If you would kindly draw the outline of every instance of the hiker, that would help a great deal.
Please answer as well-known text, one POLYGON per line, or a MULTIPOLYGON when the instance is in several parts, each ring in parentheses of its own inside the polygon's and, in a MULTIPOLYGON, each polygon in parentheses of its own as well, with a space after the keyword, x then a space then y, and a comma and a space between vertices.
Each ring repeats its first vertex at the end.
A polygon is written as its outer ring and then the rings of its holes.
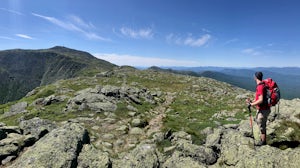
POLYGON ((257 122, 259 129, 260 127, 261 134, 260 136, 261 140, 255 145, 258 146, 266 145, 266 125, 268 116, 270 113, 271 112, 270 107, 266 101, 263 101, 266 99, 267 93, 264 82, 262 81, 263 77, 263 73, 261 72, 256 72, 254 76, 254 79, 257 85, 256 84, 256 89, 255 98, 252 102, 249 98, 246 100, 249 106, 255 106, 257 110, 256 119, 256 124, 257 122))

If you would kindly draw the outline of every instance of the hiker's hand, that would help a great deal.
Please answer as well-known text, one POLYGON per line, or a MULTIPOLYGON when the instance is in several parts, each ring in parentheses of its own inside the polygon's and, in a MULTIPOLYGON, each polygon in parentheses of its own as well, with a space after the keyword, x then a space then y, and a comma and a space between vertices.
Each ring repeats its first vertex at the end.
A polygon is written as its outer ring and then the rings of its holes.
POLYGON ((251 106, 252 101, 248 98, 246 100, 247 107, 250 108, 251 106))
POLYGON ((252 101, 248 98, 247 97, 246 102, 247 105, 251 103, 252 101))
POLYGON ((250 108, 251 108, 251 103, 249 102, 247 107, 250 108))

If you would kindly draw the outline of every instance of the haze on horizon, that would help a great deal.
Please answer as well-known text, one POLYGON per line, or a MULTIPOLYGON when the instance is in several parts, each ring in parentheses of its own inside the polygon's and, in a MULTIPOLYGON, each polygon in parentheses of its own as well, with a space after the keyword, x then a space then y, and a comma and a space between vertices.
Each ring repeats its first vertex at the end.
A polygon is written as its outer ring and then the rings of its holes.
POLYGON ((274 0, 247 0, 243 1, 235 0, 191 0, 187 1, 179 0, 167 0, 163 1, 155 0, 148 1, 144 0, 92 0, 88 1, 54 0, 50 1, 18 0, 2 0, 0 7, 0 34, 1 50, 17 48, 30 49, 50 48, 57 45, 72 48, 89 52, 97 57, 119 65, 126 65, 146 67, 153 66, 184 66, 188 67, 207 66, 236 67, 289 67, 294 66, 299 67, 300 39, 300 10, 298 9, 300 2, 295 0, 286 1, 274 0))

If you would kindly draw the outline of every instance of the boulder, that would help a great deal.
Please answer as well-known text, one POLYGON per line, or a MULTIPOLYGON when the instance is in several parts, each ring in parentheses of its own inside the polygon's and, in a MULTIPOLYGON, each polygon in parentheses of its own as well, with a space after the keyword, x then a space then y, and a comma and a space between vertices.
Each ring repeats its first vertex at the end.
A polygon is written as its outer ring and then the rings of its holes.
POLYGON ((176 151, 175 151, 171 157, 167 159, 165 163, 161 166, 164 168, 184 168, 182 167, 191 168, 203 168, 207 167, 194 160, 190 157, 182 155, 180 152, 176 151))
POLYGON ((117 161, 113 163, 112 167, 133 168, 131 167, 138 168, 159 168, 160 165, 157 152, 155 146, 151 144, 140 144, 142 145, 138 145, 135 149, 125 156, 121 160, 117 160, 117 161))
POLYGON ((25 111, 26 111, 26 106, 27 108, 28 104, 27 102, 20 102, 16 104, 11 106, 10 111, 12 113, 21 113, 25 111))
POLYGON ((145 133, 141 128, 137 127, 134 127, 130 129, 129 134, 134 135, 144 135, 145 133))
MULTIPOLYGON (((0 143, 0 161, 4 160, 5 159, 10 156, 17 156, 18 154, 25 145, 24 144, 24 136, 21 135, 16 133, 9 133, 7 136, 7 138, 1 140, 0 143)), ((4 162, 6 162, 5 160, 4 162)))
POLYGON ((39 139, 49 132, 56 128, 56 126, 52 121, 41 119, 37 117, 27 120, 25 120, 21 121, 19 125, 22 130, 23 130, 23 134, 30 134, 34 136, 37 140, 39 139))
POLYGON ((42 138, 31 147, 29 148, 11 165, 9 167, 13 168, 34 167, 77 167, 77 157, 82 148, 84 144, 89 143, 89 137, 87 131, 80 125, 76 123, 68 123, 63 126, 53 130, 48 134, 42 138))
POLYGON ((106 111, 107 112, 112 112, 116 111, 117 107, 117 105, 110 102, 93 102, 95 103, 90 103, 86 105, 93 111, 100 112, 106 111))
POLYGON ((18 114, 27 112, 26 107, 27 109, 28 103, 26 102, 21 102, 17 103, 11 106, 10 111, 5 113, 4 114, 5 118, 6 117, 18 114))
POLYGON ((283 150, 271 146, 253 147, 253 139, 245 136, 239 132, 235 130, 228 130, 222 137, 221 150, 220 157, 217 164, 213 165, 216 167, 254 167, 252 168, 259 167, 288 167, 295 168, 300 165, 300 148, 283 150))
POLYGON ((220 148, 219 147, 219 146, 221 138, 222 132, 223 130, 220 128, 215 128, 212 134, 207 135, 206 140, 206 144, 204 144, 208 147, 220 148))
POLYGON ((214 164, 217 160, 218 159, 216 154, 211 148, 207 148, 203 146, 200 146, 186 142, 180 142, 177 146, 176 148, 183 156, 192 158, 192 159, 196 161, 200 164, 203 164, 210 165, 214 164))
POLYGON ((137 119, 133 119, 131 122, 131 125, 134 127, 138 127, 143 128, 147 125, 148 125, 147 121, 146 121, 142 119, 136 118, 137 119))
POLYGON ((0 127, 0 131, 1 130, 6 133, 9 134, 10 133, 14 133, 21 134, 22 133, 21 129, 17 126, 2 126, 4 127, 0 127))
POLYGON ((78 164, 77 168, 87 168, 91 167, 100 168, 110 168, 112 165, 112 163, 109 158, 107 153, 104 153, 99 150, 98 150, 91 145, 84 145, 82 150, 78 158, 78 164))

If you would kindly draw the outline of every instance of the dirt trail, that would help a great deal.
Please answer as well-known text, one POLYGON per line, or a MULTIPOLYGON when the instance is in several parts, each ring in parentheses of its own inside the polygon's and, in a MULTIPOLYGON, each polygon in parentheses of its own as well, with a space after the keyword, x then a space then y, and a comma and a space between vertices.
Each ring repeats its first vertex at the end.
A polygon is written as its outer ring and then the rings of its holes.
POLYGON ((165 102, 158 106, 152 110, 150 112, 156 116, 149 121, 149 125, 147 127, 147 136, 151 136, 154 133, 161 131, 161 130, 163 126, 163 119, 166 115, 165 114, 166 110, 167 110, 174 100, 176 96, 175 93, 173 93, 167 92, 165 98, 166 98, 165 102))

